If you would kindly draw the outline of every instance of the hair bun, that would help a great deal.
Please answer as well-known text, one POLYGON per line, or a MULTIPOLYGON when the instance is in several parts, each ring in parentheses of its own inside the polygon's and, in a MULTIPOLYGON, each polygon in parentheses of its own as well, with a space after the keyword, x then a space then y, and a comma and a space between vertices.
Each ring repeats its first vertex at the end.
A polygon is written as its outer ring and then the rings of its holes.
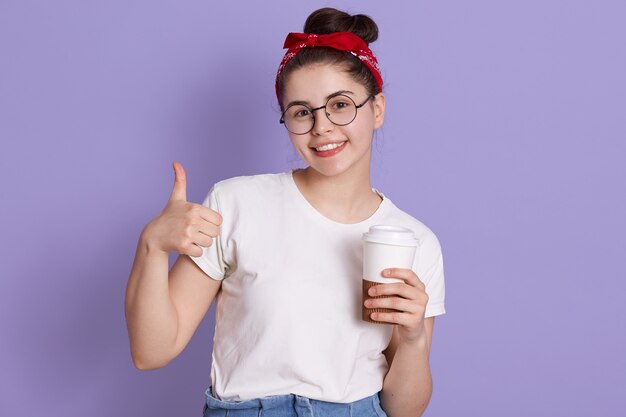
POLYGON ((350 30, 360 37, 368 44, 373 42, 377 40, 378 36, 378 28, 376 24, 369 16, 362 14, 359 14, 352 16, 353 21, 353 25, 350 30))
POLYGON ((362 14, 351 15, 347 13, 334 8, 327 7, 319 9, 311 13, 305 22, 304 27, 304 33, 326 34, 336 32, 351 32, 357 35, 368 45, 373 42, 378 38, 378 28, 373 19, 366 15, 362 14))

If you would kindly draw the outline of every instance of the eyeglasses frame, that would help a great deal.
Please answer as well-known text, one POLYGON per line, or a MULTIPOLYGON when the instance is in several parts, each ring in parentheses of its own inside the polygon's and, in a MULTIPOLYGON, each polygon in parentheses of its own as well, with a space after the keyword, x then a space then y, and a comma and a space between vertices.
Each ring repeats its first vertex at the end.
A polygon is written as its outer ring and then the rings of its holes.
POLYGON ((291 133, 297 135, 303 135, 307 134, 313 130, 315 126, 315 120, 316 122, 315 114, 316 110, 325 109, 328 103, 331 100, 342 95, 352 101, 355 105, 356 110, 353 118, 350 122, 343 124, 339 124, 332 121, 329 116, 328 112, 324 112, 328 120, 333 124, 337 126, 345 126, 353 122, 356 118, 358 113, 358 109, 362 107, 371 99, 375 97, 375 95, 369 95, 365 101, 359 105, 357 105, 352 98, 344 94, 337 94, 328 98, 328 99, 324 105, 316 108, 309 108, 308 106, 301 104, 293 104, 287 107, 283 112, 279 121, 280 124, 284 124, 286 129, 291 133), (307 132, 301 133, 295 133, 290 130, 285 123, 284 115, 293 105, 301 105, 307 108, 311 113, 313 119, 313 123, 311 128, 307 132))

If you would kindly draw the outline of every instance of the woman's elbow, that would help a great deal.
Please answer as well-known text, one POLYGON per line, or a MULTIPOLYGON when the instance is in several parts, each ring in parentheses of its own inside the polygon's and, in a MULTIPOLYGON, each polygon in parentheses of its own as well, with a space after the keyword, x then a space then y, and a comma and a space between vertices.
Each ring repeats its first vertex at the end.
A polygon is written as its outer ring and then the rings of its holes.
POLYGON ((135 352, 131 352, 131 356, 133 364, 136 369, 144 371, 150 370, 154 370, 162 368, 169 364, 173 358, 149 358, 144 355, 135 352))

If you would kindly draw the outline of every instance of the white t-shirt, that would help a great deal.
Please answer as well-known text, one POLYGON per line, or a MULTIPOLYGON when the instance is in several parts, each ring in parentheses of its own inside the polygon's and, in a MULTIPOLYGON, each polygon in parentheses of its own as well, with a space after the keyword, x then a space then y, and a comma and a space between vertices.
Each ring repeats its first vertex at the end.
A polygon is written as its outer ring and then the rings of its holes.
POLYGON ((444 314, 444 282, 442 253, 437 236, 422 223, 396 207, 387 197, 373 188, 383 199, 377 211, 368 219, 354 224, 338 223, 322 215, 301 194, 290 172, 235 177, 218 182, 211 188, 203 204, 222 214, 220 234, 200 257, 191 257, 211 278, 223 281, 216 303, 216 322, 211 372, 213 391, 218 399, 240 401, 267 396, 293 393, 313 399, 341 403, 353 402, 380 391, 389 366, 383 353, 391 338, 393 325, 369 323, 362 320, 362 235, 373 225, 379 224, 403 226, 413 230, 420 242, 412 269, 425 284, 429 299, 425 317, 444 314))

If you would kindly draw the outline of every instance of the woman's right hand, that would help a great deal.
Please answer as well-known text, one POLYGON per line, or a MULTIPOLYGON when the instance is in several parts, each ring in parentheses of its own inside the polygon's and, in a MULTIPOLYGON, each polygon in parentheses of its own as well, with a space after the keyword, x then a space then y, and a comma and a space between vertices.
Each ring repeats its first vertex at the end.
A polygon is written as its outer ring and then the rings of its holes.
POLYGON ((175 173, 175 180, 172 192, 168 201, 161 214, 148 223, 143 232, 144 237, 149 247, 169 253, 175 252, 196 257, 201 256, 203 252, 202 247, 209 247, 213 242, 213 238, 219 234, 219 226, 222 221, 222 216, 217 212, 200 204, 191 203, 186 201, 186 177, 184 169, 180 163, 174 161, 173 166, 175 173))

